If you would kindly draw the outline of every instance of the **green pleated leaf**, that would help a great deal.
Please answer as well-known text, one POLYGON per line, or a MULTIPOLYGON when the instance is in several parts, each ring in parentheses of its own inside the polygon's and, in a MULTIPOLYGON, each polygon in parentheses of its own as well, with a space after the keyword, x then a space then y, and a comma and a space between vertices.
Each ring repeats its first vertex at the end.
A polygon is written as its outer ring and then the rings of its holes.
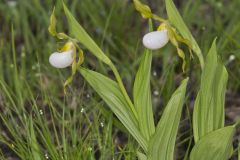
MULTIPOLYGON (((151 136, 155 131, 155 127, 153 115, 152 106, 151 92, 150 85, 151 73, 152 55, 152 51, 147 49, 145 49, 143 56, 142 56, 139 68, 135 78, 134 85, 133 93, 134 101, 134 105, 137 111, 139 119, 139 127, 141 132, 146 139, 149 140, 151 136)), ((153 29, 152 22, 150 18, 149 23, 149 31, 151 32, 153 29)))
POLYGON ((173 160, 174 158, 174 150, 177 133, 181 115, 184 102, 185 95, 188 78, 184 80, 183 80, 182 84, 179 87, 174 93, 168 103, 159 122, 155 133, 151 139, 150 141, 148 153, 148 160, 173 160))
POLYGON ((64 10, 68 21, 71 33, 74 37, 88 49, 90 50, 92 54, 93 54, 100 60, 107 64, 110 64, 110 60, 109 59, 99 47, 94 41, 83 28, 77 21, 73 16, 69 10, 63 2, 63 4, 64 10))
POLYGON ((225 94, 228 76, 226 69, 219 59, 217 54, 216 47, 216 41, 215 39, 210 50, 206 58, 206 62, 201 78, 201 84, 199 92, 195 102, 193 116, 193 124, 194 138, 196 142, 203 136, 210 132, 220 128, 224 127, 224 113, 225 94))
POLYGON ((89 70, 84 68, 80 68, 80 72, 85 79, 93 88, 105 102, 110 108, 117 117, 130 133, 136 140, 145 151, 147 150, 147 143, 145 139, 142 135, 139 130, 137 121, 135 117, 129 108, 128 104, 121 91, 117 83, 116 82, 101 74, 97 72, 89 70))
POLYGON ((139 120, 139 125, 141 133, 142 133, 147 140, 149 140, 151 135, 155 132, 155 128, 153 116, 152 105, 151 93, 150 86, 151 71, 152 55, 151 51, 146 49, 143 56, 137 73, 136 76, 134 84, 134 105, 136 108, 138 114, 139 120))
POLYGON ((182 36, 183 38, 187 39, 191 42, 192 48, 192 49, 198 57, 199 60, 202 68, 203 68, 204 64, 204 60, 202 54, 202 53, 195 39, 194 38, 186 25, 183 20, 172 0, 165 0, 166 8, 169 20, 177 29, 182 36))
POLYGON ((147 159, 146 155, 138 151, 137 152, 137 156, 139 160, 147 160, 147 159))
POLYGON ((196 143, 191 152, 190 156, 190 160, 228 160, 230 155, 231 155, 232 149, 232 139, 235 131, 235 127, 233 126, 228 126, 211 132, 203 137, 196 143))

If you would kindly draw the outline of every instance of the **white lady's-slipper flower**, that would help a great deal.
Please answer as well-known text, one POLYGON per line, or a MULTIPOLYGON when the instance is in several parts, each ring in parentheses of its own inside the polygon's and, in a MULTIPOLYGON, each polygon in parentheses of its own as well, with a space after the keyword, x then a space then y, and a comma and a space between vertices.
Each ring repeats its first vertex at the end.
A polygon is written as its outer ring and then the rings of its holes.
POLYGON ((55 52, 50 55, 49 60, 50 64, 54 67, 59 68, 65 68, 71 66, 74 60, 74 56, 75 48, 73 44, 71 43, 73 42, 70 42, 66 43, 61 51, 62 52, 55 52))
POLYGON ((49 56, 49 61, 52 66, 58 68, 65 68, 69 66, 71 66, 72 63, 74 59, 73 58, 73 50, 68 50, 70 51, 62 52, 56 52, 52 53, 50 57, 49 56))
POLYGON ((169 38, 167 29, 165 29, 158 31, 154 31, 146 34, 145 36, 144 34, 143 41, 143 45, 147 48, 152 50, 156 50, 161 48, 167 44, 169 40, 169 38))

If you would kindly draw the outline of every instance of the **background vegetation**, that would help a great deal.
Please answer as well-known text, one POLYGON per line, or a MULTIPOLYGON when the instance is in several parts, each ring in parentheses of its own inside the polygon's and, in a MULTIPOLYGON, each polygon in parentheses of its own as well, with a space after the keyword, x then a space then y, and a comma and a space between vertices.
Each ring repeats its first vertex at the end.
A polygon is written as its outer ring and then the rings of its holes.
MULTIPOLYGON (((48 32, 49 18, 54 6, 56 6, 56 15, 58 19, 58 30, 68 32, 66 22, 60 1, 22 0, 15 1, 4 0, 0 2, 0 125, 0 159, 65 159, 135 159, 135 153, 136 145, 133 139, 125 133, 125 129, 112 114, 105 104, 83 80, 80 76, 76 76, 67 96, 63 94, 63 84, 70 73, 70 69, 60 70, 51 67, 48 61, 49 55, 62 45, 52 38, 48 32)), ((143 49, 141 41, 143 36, 147 31, 147 23, 135 10, 130 0, 69 0, 67 3, 71 11, 88 32, 111 58, 117 66, 124 81, 125 86, 130 89, 133 84, 133 78, 136 72, 143 49)), ((219 0, 180 0, 175 2, 183 16, 186 23, 199 43, 205 56, 214 37, 218 37, 217 43, 218 51, 228 70, 229 80, 226 103, 226 115, 227 123, 231 124, 239 118, 240 112, 240 78, 239 62, 240 56, 240 11, 240 1, 236 0, 229 1, 219 0)), ((181 68, 181 61, 177 56, 173 47, 170 45, 154 54, 152 77, 152 84, 154 108, 156 117, 160 116, 162 110, 161 106, 165 106, 183 75, 181 68)), ((197 58, 188 59, 187 75, 191 77, 188 89, 188 101, 185 105, 189 108, 190 114, 188 114, 188 110, 184 111, 177 140, 176 151, 176 159, 183 159, 184 153, 192 136, 192 131, 189 125, 191 117, 193 104, 192 99, 199 87, 200 75, 200 68, 197 58)), ((113 74, 86 51, 84 66, 89 66, 93 69, 110 75, 113 74)), ((158 15, 166 16, 165 6, 163 0, 147 0, 148 3, 158 15)), ((236 134, 235 139, 235 148, 237 149, 238 139, 236 134)))

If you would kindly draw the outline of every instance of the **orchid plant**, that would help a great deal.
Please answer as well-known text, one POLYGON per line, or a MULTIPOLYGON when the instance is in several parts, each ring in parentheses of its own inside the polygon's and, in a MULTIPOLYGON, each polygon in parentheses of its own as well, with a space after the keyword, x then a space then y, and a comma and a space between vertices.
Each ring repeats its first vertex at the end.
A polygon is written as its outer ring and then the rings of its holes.
MULTIPOLYGON (((64 88, 71 83, 77 70, 106 103, 119 120, 138 143, 140 147, 136 150, 139 160, 173 160, 175 144, 182 110, 184 105, 188 77, 185 78, 173 94, 164 110, 160 120, 156 126, 154 122, 150 84, 151 74, 152 50, 161 49, 170 41, 175 48, 179 56, 183 61, 182 68, 185 72, 186 63, 184 51, 180 47, 180 43, 184 44, 188 47, 191 57, 193 52, 197 55, 202 71, 202 75, 200 89, 195 102, 193 117, 193 127, 195 144, 192 150, 187 151, 184 159, 199 160, 226 160, 231 156, 232 150, 232 138, 237 124, 230 126, 224 128, 224 96, 226 88, 227 78, 227 72, 224 66, 218 58, 216 48, 216 41, 214 41, 205 60, 205 64, 200 48, 182 19, 172 0, 165 0, 168 19, 165 19, 151 12, 150 7, 137 0, 132 0, 137 11, 141 13, 142 17, 149 20, 149 32, 144 36, 142 41, 145 48, 135 79, 133 89, 133 101, 129 96, 125 88, 118 71, 111 60, 100 48, 76 20, 64 3, 63 4, 64 9, 69 25, 71 34, 74 38, 64 33, 58 33, 56 30, 56 18, 53 11, 50 20, 49 32, 55 37, 66 42, 62 49, 52 54, 49 59, 50 64, 57 68, 61 68, 72 67, 72 75, 65 81, 64 88), (81 66, 84 60, 83 51, 79 46, 79 44, 83 45, 96 57, 110 67, 115 76, 115 80, 111 79, 104 75, 98 72, 90 70, 81 66), (152 24, 152 20, 159 22, 159 26, 154 32, 152 24)), ((192 145, 190 141, 189 147, 192 145)))

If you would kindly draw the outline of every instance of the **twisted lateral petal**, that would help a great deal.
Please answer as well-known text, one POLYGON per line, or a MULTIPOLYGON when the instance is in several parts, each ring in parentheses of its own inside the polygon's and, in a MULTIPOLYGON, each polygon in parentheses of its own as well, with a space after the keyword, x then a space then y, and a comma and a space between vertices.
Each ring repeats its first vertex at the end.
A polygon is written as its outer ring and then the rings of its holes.
POLYGON ((50 64, 54 67, 59 68, 65 68, 71 65, 74 59, 73 55, 74 51, 73 49, 71 50, 70 50, 63 52, 55 52, 50 55, 49 60, 50 64))
POLYGON ((160 31, 154 31, 146 34, 143 38, 143 45, 147 48, 152 50, 156 50, 161 48, 167 44, 169 40, 168 33, 169 32, 165 29, 164 29, 160 31))

